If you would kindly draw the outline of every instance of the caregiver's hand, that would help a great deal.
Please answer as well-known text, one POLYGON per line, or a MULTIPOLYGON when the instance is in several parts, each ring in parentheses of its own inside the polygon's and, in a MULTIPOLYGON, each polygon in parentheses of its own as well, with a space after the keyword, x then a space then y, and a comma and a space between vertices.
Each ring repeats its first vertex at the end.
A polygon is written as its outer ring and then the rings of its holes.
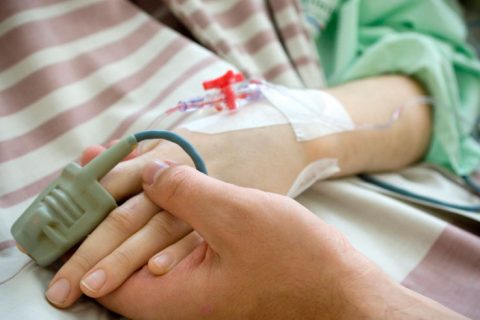
POLYGON ((175 217, 185 221, 201 234, 205 241, 189 254, 185 259, 166 275, 158 277, 151 274, 146 267, 135 273, 119 288, 99 301, 107 307, 129 318, 156 319, 334 319, 390 318, 401 319, 415 316, 432 319, 451 319, 458 316, 441 306, 410 291, 391 281, 372 263, 353 248, 342 234, 331 226, 323 222, 295 201, 279 195, 238 187, 213 179, 185 166, 175 166, 166 169, 151 163, 144 172, 144 189, 147 196, 155 203, 169 212, 175 217))

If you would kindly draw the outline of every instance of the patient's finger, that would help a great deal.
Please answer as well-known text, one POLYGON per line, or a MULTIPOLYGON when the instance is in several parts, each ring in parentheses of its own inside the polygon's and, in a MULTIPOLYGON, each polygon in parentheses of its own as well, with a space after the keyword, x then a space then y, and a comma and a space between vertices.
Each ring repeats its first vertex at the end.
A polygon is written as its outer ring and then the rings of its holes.
POLYGON ((151 273, 157 275, 162 275, 166 273, 172 269, 196 248, 199 244, 203 242, 203 238, 195 231, 193 231, 179 241, 175 243, 164 249, 157 254, 149 260, 148 264, 148 268, 151 273))
POLYGON ((103 258, 112 252, 134 233, 140 229, 158 212, 159 208, 154 204, 142 193, 130 199, 110 213, 107 217, 86 239, 70 259, 65 263, 52 280, 46 294, 48 299, 57 306, 62 307, 67 307, 80 297, 81 293, 79 284, 82 277, 97 263, 103 258))
MULTIPOLYGON (((190 158, 182 151, 173 154, 172 149, 162 149, 156 148, 133 159, 121 162, 110 171, 101 181, 101 183, 110 194, 117 200, 124 199, 142 191, 142 175, 143 169, 146 164, 159 159, 164 159, 167 157, 172 160, 164 160, 163 162, 168 164, 179 163, 192 165, 190 158)), ((175 151, 182 150, 175 145, 175 151)))
POLYGON ((115 200, 121 200, 141 192, 142 190, 142 180, 141 176, 144 165, 155 155, 146 154, 127 161, 124 161, 118 164, 104 177, 100 181, 103 186, 112 196, 115 200))
MULTIPOLYGON (((101 145, 93 145, 86 148, 82 153, 80 160, 80 165, 84 166, 106 150, 106 149, 111 147, 114 143, 114 142, 110 142, 112 143, 108 143, 107 148, 101 145)), ((124 161, 132 159, 140 155, 141 153, 138 148, 135 148, 132 152, 127 155, 122 161, 124 161)), ((119 140, 115 140, 115 143, 117 141, 119 140)))
POLYGON ((84 166, 104 151, 106 150, 106 148, 100 145, 94 145, 86 148, 82 153, 80 160, 80 165, 84 166))
POLYGON ((140 230, 134 234, 109 255, 100 261, 81 281, 81 288, 83 292, 89 296, 97 298, 107 294, 111 292, 121 285, 128 277, 141 267, 145 265, 149 258, 160 250, 180 239, 190 232, 191 228, 184 222, 164 211, 157 214, 140 230))
MULTIPOLYGON (((100 182, 111 195, 117 200, 121 200, 138 193, 142 191, 142 180, 141 176, 144 166, 153 160, 166 158, 171 159, 175 162, 179 163, 192 165, 193 163, 181 148, 172 143, 161 140, 152 140, 143 151, 138 151, 138 148, 132 153, 122 162, 113 168, 100 182)), ((90 161, 106 149, 101 146, 94 146, 86 149, 82 158, 86 162, 90 161)))
MULTIPOLYGON (((146 160, 139 156, 139 152, 136 148, 120 163, 115 166, 100 182, 105 188, 116 200, 120 200, 138 193, 141 191, 141 177, 140 177, 143 166, 146 160)), ((100 145, 96 145, 85 148, 80 160, 81 165, 84 166, 96 157, 106 150, 106 148, 100 145)), ((147 155, 146 158, 149 159, 154 155, 147 155)))

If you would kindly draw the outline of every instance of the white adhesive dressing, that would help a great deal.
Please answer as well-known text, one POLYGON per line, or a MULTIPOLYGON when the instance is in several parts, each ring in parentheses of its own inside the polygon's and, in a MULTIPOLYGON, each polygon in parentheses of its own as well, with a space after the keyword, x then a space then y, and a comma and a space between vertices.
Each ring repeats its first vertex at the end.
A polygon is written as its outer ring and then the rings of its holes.
POLYGON ((319 90, 291 89, 285 87, 269 85, 262 88, 262 92, 269 102, 287 118, 293 129, 298 141, 302 141, 309 140, 335 133, 345 131, 352 130, 354 125, 349 115, 341 103, 331 95, 319 90))
POLYGON ((270 84, 262 86, 261 92, 270 105, 263 99, 249 104, 233 112, 222 112, 181 125, 191 131, 211 134, 290 123, 298 141, 309 140, 335 133, 352 130, 354 125, 349 115, 339 101, 329 94, 319 90, 311 90, 291 89, 280 86, 270 84))

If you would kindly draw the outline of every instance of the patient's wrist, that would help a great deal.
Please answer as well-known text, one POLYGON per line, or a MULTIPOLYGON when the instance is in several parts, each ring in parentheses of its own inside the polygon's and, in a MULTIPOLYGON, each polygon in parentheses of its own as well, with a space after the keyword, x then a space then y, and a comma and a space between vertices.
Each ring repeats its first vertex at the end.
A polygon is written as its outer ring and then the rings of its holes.
MULTIPOLYGON (((381 129, 347 131, 330 135, 313 141, 307 145, 311 157, 321 158, 325 153, 338 159, 340 171, 336 176, 345 176, 365 172, 389 170, 395 170, 411 164, 420 159, 426 151, 429 143, 431 128, 431 113, 429 105, 418 104, 403 108, 397 120, 385 128, 381 129)), ((413 100, 426 95, 415 81, 403 76, 385 76, 351 82, 337 87, 324 90, 335 97, 346 109, 354 123, 372 125, 384 124, 390 120, 393 113, 413 100)))

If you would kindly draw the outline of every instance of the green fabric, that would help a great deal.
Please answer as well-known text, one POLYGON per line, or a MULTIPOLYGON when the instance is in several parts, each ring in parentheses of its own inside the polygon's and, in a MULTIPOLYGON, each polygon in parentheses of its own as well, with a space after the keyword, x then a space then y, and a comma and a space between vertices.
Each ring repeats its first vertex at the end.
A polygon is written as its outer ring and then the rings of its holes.
POLYGON ((469 135, 478 116, 480 105, 480 65, 473 50, 466 44, 467 32, 455 1, 444 0, 341 0, 325 29, 316 36, 316 43, 329 85, 333 85, 359 78, 385 74, 399 73, 408 75, 421 82, 435 102, 434 107, 434 122, 431 143, 425 160, 445 167, 460 175, 468 174, 478 166, 480 161, 480 145, 469 135))

